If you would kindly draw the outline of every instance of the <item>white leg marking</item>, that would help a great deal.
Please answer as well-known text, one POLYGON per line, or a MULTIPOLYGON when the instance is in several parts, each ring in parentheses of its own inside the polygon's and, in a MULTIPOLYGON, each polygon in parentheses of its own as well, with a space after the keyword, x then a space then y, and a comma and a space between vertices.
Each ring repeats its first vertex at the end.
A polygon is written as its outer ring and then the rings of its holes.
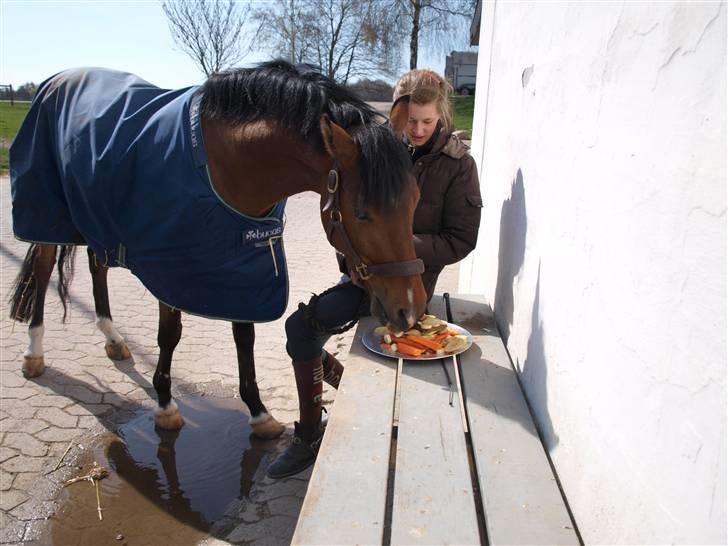
POLYGON ((97 318, 96 324, 99 329, 106 337, 108 343, 121 343, 124 341, 122 337, 118 332, 114 326, 112 320, 108 318, 97 318))
POLYGON ((28 348, 24 355, 24 356, 33 358, 42 357, 44 353, 43 350, 43 346, 44 326, 41 325, 36 327, 32 327, 28 329, 30 339, 28 348))
POLYGON ((411 305, 409 306, 413 305, 414 298, 413 297, 413 289, 409 288, 408 290, 407 288, 407 295, 408 303, 411 305))
POLYGON ((164 408, 158 407, 155 410, 155 416, 159 417, 164 416, 172 415, 178 412, 178 407, 174 399, 171 399, 169 403, 164 408))
POLYGON ((266 412, 262 412, 261 414, 255 417, 251 416, 249 419, 249 424, 252 425, 259 424, 265 422, 272 417, 267 413, 266 412))

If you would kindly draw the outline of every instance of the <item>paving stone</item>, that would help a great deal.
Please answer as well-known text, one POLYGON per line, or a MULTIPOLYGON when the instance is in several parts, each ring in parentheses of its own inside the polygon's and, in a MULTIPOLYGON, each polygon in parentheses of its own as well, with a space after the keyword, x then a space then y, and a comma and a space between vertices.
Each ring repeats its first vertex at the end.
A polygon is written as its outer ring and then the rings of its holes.
POLYGON ((45 458, 24 456, 25 455, 19 455, 7 460, 0 464, 1 469, 11 473, 26 472, 39 472, 44 469, 46 462, 45 458))
POLYGON ((257 486, 254 491, 251 491, 251 498, 254 502, 258 503, 282 497, 291 496, 295 496, 303 490, 304 494, 308 483, 302 481, 288 478, 275 481, 266 477, 265 481, 257 486))
POLYGON ((80 385, 69 386, 64 390, 65 395, 70 397, 77 401, 95 404, 102 401, 103 394, 99 392, 80 385))
POLYGON ((4 444, 9 447, 17 450, 26 455, 42 457, 47 453, 48 449, 47 445, 37 439, 29 434, 18 432, 13 432, 7 434, 4 444))
POLYGON ((82 430, 86 430, 90 429, 98 424, 100 422, 96 416, 78 416, 78 428, 82 430))
MULTIPOLYGON (((254 523, 260 520, 268 514, 265 503, 255 503, 248 499, 246 499, 241 503, 240 508, 236 516, 237 518, 246 523, 254 523)), ((232 516, 236 514, 231 514, 232 516)))
POLYGON ((273 516, 278 515, 286 516, 297 519, 299 515, 302 505, 302 499, 298 497, 284 496, 268 501, 268 509, 273 516))
POLYGON ((226 538, 229 542, 236 543, 255 543, 268 545, 281 544, 289 544, 295 527, 296 519, 283 516, 273 516, 255 523, 244 523, 235 528, 226 538))
POLYGON ((56 503, 52 501, 38 500, 31 497, 25 502, 10 510, 10 514, 20 520, 28 521, 33 520, 43 520, 54 514, 57 508, 56 503))
POLYGON ((3 409, 12 418, 25 420, 33 417, 35 413, 36 409, 25 401, 19 400, 13 400, 8 403, 3 405, 3 409))
POLYGON ((3 422, 3 429, 6 433, 15 432, 26 432, 30 434, 34 434, 47 428, 49 424, 39 419, 31 417, 27 419, 20 419, 10 418, 3 422))
POLYGON ((36 473, 28 472, 17 474, 13 483, 13 488, 19 490, 27 492, 35 499, 49 501, 54 499, 57 495, 57 493, 61 486, 53 482, 44 476, 39 476, 36 473))
MULTIPOLYGON (((22 387, 26 385, 27 381, 25 378, 18 374, 10 373, 4 373, 2 377, 2 389, 0 389, 0 393, 4 398, 5 394, 4 393, 6 388, 17 387, 22 387)), ((4 346, 2 350, 7 350, 4 346)))
POLYGON ((137 387, 136 383, 128 382, 113 382, 108 384, 108 390, 116 395, 121 396, 125 395, 132 391, 137 387))
POLYGON ((59 428, 51 427, 34 435, 36 438, 44 442, 63 442, 67 443, 76 436, 84 432, 84 427, 72 428, 59 428))
POLYGON ((0 509, 9 512, 29 499, 29 496, 26 492, 15 489, 9 489, 11 490, 5 491, 0 496, 0 509))
POLYGON ((42 419, 53 426, 64 428, 75 428, 77 423, 77 417, 57 408, 40 408, 36 413, 36 417, 42 419))
POLYGON ((9 459, 18 455, 18 450, 2 445, 0 448, 0 463, 1 463, 9 459))
POLYGON ((10 489, 14 480, 15 475, 4 471, 5 470, 0 470, 0 491, 6 491, 10 489))
POLYGON ((22 540, 24 536, 26 526, 26 522, 20 521, 3 511, 0 511, 0 543, 5 544, 15 544, 22 540))
POLYGON ((53 407, 62 409, 71 405, 75 402, 74 401, 64 396, 56 395, 37 395, 28 400, 31 406, 38 407, 53 407))

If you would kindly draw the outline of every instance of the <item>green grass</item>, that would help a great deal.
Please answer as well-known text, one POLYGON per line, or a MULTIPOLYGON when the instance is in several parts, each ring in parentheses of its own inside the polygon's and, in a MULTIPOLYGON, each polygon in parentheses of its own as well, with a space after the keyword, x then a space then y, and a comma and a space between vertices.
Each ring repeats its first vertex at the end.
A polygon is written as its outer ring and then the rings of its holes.
POLYGON ((468 132, 468 139, 472 130, 474 103, 474 96, 454 96, 451 98, 454 114, 454 126, 456 130, 463 130, 468 132))
POLYGON ((7 174, 8 170, 8 149, 18 130, 21 123, 30 107, 30 102, 15 102, 12 107, 8 101, 2 101, 0 104, 0 174, 7 174))

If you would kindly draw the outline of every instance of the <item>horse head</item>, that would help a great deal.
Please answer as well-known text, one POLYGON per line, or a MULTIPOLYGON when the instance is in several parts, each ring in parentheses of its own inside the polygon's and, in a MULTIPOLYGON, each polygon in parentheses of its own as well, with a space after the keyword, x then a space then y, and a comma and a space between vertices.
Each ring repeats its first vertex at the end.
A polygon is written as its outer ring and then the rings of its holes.
POLYGON ((410 160, 396 133, 402 129, 396 125, 402 118, 393 114, 394 127, 370 124, 356 129, 351 134, 324 115, 320 123, 324 147, 333 162, 326 181, 326 189, 322 192, 321 219, 331 244, 346 257, 349 268, 355 272, 370 295, 371 312, 383 324, 389 324, 400 330, 408 330, 425 311, 426 295, 420 275, 424 270, 423 262, 416 257, 412 230, 414 214, 419 197, 419 189, 410 171, 410 160))

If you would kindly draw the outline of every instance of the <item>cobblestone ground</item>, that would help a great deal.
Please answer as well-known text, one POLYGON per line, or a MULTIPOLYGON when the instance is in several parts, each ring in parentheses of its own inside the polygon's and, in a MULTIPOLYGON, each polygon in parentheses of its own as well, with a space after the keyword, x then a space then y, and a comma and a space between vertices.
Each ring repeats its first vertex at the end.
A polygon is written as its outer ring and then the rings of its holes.
MULTIPOLYGON (((76 276, 70 291, 70 315, 65 324, 61 323, 62 309, 56 293, 55 272, 46 299, 44 347, 47 369, 42 377, 26 381, 21 372, 22 354, 27 347, 27 327, 10 321, 5 297, 27 250, 27 244, 16 241, 11 233, 9 181, 3 176, 0 180, 0 291, 4 300, 0 322, 0 543, 19 543, 36 538, 45 518, 56 511, 59 487, 70 471, 65 465, 53 471, 72 439, 74 446, 124 422, 141 410, 151 411, 156 406, 152 380, 157 357, 157 302, 130 272, 116 267, 109 272, 110 301, 114 322, 125 339, 134 358, 120 363, 111 362, 105 355, 103 335, 96 329, 93 301, 85 251, 80 250, 76 262, 76 276)), ((318 219, 318 194, 306 193, 289 198, 285 243, 291 282, 288 310, 281 320, 256 326, 256 364, 261 397, 272 413, 289 428, 280 443, 288 442, 292 423, 297 417, 297 400, 292 370, 284 346, 284 318, 302 301, 307 301, 311 293, 323 290, 338 280, 337 266, 318 219)), ((268 461, 263 462, 254 478, 249 498, 234 503, 203 544, 289 544, 311 472, 274 483, 263 476, 268 461)), ((184 315, 183 334, 173 362, 174 393, 199 393, 235 397, 238 386, 236 356, 229 323, 184 315)), ((437 291, 457 291, 457 265, 445 270, 437 291)), ((346 348, 352 337, 350 333, 332 338, 327 346, 332 352, 341 351, 340 357, 346 365, 346 348)), ((327 387, 323 397, 330 405, 336 393, 327 387)))

